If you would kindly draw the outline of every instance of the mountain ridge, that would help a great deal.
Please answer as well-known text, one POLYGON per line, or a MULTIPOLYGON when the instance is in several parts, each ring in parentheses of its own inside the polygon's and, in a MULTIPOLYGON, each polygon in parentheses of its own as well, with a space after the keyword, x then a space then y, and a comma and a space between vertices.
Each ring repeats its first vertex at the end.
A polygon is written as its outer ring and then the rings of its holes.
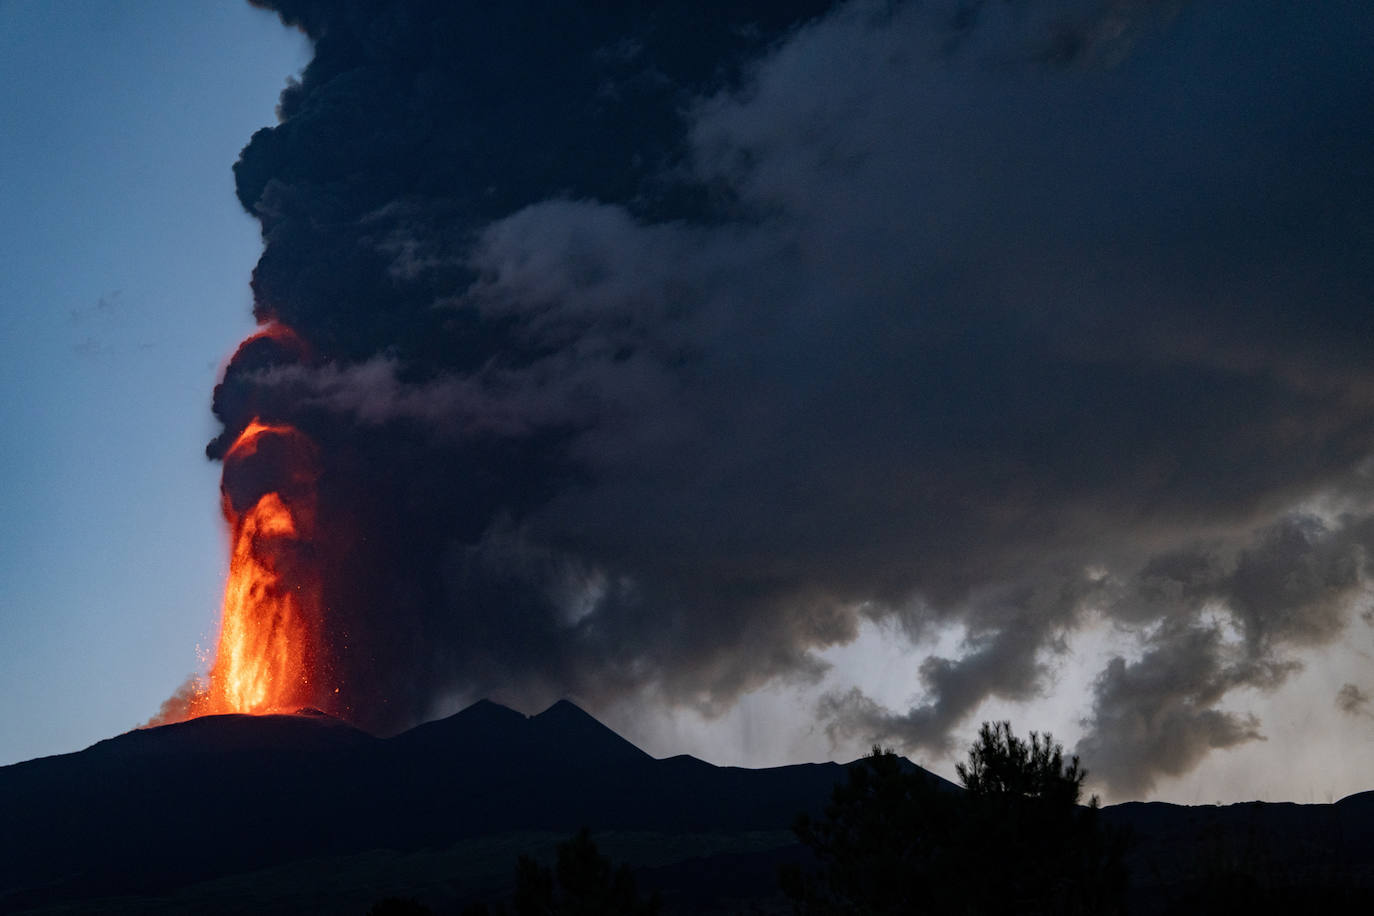
MULTIPOLYGON (((856 763, 810 763, 760 769, 716 766, 686 754, 656 760, 568 700, 530 716, 486 700, 386 739, 317 713, 208 717, 125 733, 76 752, 0 766, 0 914, 61 904, 66 912, 140 911, 153 900, 185 900, 193 887, 246 889, 267 874, 299 908, 319 874, 351 874, 358 862, 423 860, 437 850, 460 849, 489 863, 467 892, 509 879, 515 850, 543 848, 583 827, 654 847, 652 880, 681 905, 669 912, 696 912, 710 902, 712 876, 722 869, 734 875, 731 886, 776 895, 776 866, 808 856, 788 832, 798 813, 820 814, 834 787, 856 763), (334 862, 333 870, 308 864, 334 862)), ((1182 806, 1136 801, 1101 809, 1104 822, 1133 832, 1132 872, 1154 882, 1140 899, 1156 899, 1205 855, 1217 836, 1241 837, 1305 882, 1336 867, 1374 876, 1374 790, 1322 805, 1250 803, 1226 806, 1182 806)), ((195 908, 207 912, 235 912, 231 901, 197 900, 195 908)), ((431 892, 455 894, 451 880, 427 876, 431 892)), ((961 788, 930 773, 948 791, 961 788)), ((465 875, 475 866, 449 864, 465 875)))
POLYGON ((700 760, 686 769, 654 759, 571 702, 563 701, 532 717, 484 700, 454 714, 384 739, 317 715, 213 716, 132 731, 73 752, 0 767, 0 810, 6 813, 7 829, 0 832, 0 911, 111 894, 152 893, 313 856, 355 854, 372 849, 417 850, 509 831, 573 832, 582 827, 713 833, 786 829, 797 812, 817 809, 844 770, 835 764, 800 768, 787 779, 720 768, 700 760))

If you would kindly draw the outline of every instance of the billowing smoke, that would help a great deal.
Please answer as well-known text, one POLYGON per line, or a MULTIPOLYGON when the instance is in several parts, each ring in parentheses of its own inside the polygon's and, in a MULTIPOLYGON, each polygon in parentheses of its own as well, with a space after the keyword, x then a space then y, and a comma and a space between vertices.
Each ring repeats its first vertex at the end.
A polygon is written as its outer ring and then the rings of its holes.
POLYGON ((1337 693, 1336 704, 1340 711, 1351 716, 1357 716, 1374 717, 1374 713, 1369 710, 1371 696, 1354 683, 1345 683, 1337 693))
POLYGON ((593 705, 636 693, 714 713, 770 682, 814 683, 826 669, 817 651, 851 641, 868 619, 918 639, 954 625, 966 633, 961 653, 918 663, 924 699, 894 711, 858 691, 828 695, 819 711, 832 730, 938 751, 989 696, 1023 701, 1048 690, 1047 667, 1079 628, 1103 619, 1139 639, 1138 657, 1103 659, 1081 750, 1115 793, 1141 792, 1219 749, 1261 737, 1261 722, 1226 705, 1238 690, 1274 690, 1298 667, 1293 652, 1331 644, 1367 604, 1374 435, 1374 87, 1366 73, 1374 10, 1366 3, 942 2, 561 4, 274 0, 269 5, 314 40, 315 58, 281 96, 279 125, 256 133, 235 168, 239 200, 261 221, 265 250, 252 278, 258 319, 292 328, 299 344, 265 336, 240 349, 214 399, 226 433, 209 447, 216 458, 253 417, 299 428, 317 445, 322 572, 336 674, 355 720, 392 731, 481 694, 534 703, 567 694, 593 705))

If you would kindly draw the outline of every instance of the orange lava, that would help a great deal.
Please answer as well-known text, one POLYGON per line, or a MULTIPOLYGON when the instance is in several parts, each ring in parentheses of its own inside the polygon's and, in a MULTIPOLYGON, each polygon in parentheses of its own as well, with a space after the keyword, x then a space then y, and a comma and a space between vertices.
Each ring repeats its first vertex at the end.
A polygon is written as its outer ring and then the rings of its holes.
POLYGON ((295 431, 290 427, 283 425, 273 425, 265 424, 255 418, 240 434, 231 447, 225 458, 226 462, 232 460, 244 458, 256 453, 259 440, 264 433, 274 433, 284 435, 289 435, 295 431))
POLYGON ((216 653, 205 687, 190 701, 190 716, 226 713, 267 713, 317 705, 325 687, 321 671, 322 606, 318 578, 310 561, 314 524, 312 448, 303 435, 290 426, 265 424, 255 420, 244 429, 225 457, 226 478, 249 462, 260 461, 268 468, 257 472, 279 486, 261 494, 249 509, 237 511, 226 485, 222 507, 231 529, 232 551, 216 653))

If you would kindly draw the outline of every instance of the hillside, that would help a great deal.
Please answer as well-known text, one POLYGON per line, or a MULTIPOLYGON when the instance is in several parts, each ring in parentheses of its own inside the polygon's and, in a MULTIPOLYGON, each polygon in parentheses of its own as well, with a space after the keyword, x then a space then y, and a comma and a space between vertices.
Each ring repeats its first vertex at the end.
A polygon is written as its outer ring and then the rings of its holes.
MULTIPOLYGON (((654 759, 571 703, 563 701, 532 717, 484 700, 452 716, 382 740, 318 712, 271 716, 213 716, 125 734, 80 751, 0 768, 0 912, 364 913, 371 902, 386 896, 417 896, 442 914, 507 888, 519 853, 549 859, 556 843, 586 825, 604 852, 635 867, 641 883, 661 892, 669 913, 735 912, 744 905, 766 912, 780 908, 775 879, 780 863, 807 861, 789 828, 799 812, 819 813, 847 769, 839 764, 807 764, 756 770, 714 766, 689 756, 654 759)), ((1332 884, 1374 889, 1374 791, 1326 805, 1252 804, 1196 807, 1133 803, 1104 808, 1103 819, 1131 835, 1132 913, 1163 913, 1220 872, 1254 883, 1258 874, 1286 906, 1332 884)))

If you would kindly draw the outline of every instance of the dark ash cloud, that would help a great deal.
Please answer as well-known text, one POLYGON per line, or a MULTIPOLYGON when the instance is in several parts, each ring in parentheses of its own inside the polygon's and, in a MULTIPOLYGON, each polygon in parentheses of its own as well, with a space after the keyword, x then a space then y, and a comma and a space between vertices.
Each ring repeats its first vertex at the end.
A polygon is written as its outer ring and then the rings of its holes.
POLYGON ((628 4, 596 13, 540 5, 282 1, 269 4, 315 40, 315 59, 281 97, 281 123, 256 134, 235 169, 240 201, 262 221, 265 249, 253 279, 257 317, 292 327, 304 346, 261 340, 237 355, 214 402, 228 441, 254 415, 293 422, 320 445, 321 529, 339 533, 321 554, 353 718, 376 729, 397 729, 464 697, 486 694, 532 703, 569 693, 594 706, 636 692, 714 713, 770 682, 816 683, 826 671, 817 651, 852 641, 866 619, 918 636, 959 625, 967 636, 959 655, 919 664, 925 697, 911 710, 886 710, 858 692, 829 697, 823 710, 834 730, 940 751, 986 698, 1031 699, 1052 688, 1046 667, 1094 614, 1140 634, 1142 657, 1105 663, 1081 754, 1124 793, 1258 734, 1260 724, 1222 705, 1234 689, 1282 684, 1295 650, 1330 644, 1362 599, 1372 511, 1364 463, 1374 451, 1374 368, 1368 354, 1374 274, 1374 100, 1362 48, 1374 22, 1368 5, 1343 1, 1296 13, 1287 4, 1009 3, 628 4))
POLYGON ((1374 716, 1369 709, 1371 698, 1369 694, 1354 683, 1345 683, 1339 690, 1336 697, 1336 706, 1343 713, 1354 716, 1374 716))

